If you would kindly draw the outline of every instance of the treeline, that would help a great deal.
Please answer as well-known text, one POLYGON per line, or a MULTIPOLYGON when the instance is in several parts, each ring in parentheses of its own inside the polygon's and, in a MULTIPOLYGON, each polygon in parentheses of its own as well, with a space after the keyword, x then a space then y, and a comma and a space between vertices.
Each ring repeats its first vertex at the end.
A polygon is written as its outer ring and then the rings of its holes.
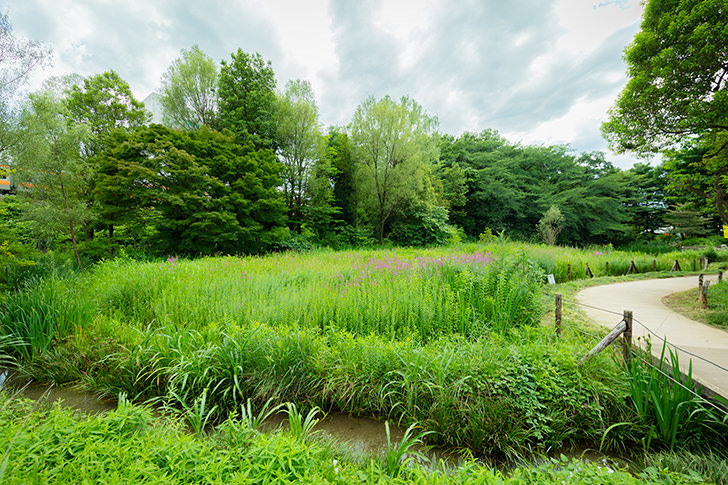
POLYGON ((677 202, 666 198, 667 177, 664 168, 640 164, 629 170, 618 170, 599 152, 574 154, 565 146, 527 146, 511 143, 490 130, 455 137, 438 133, 437 121, 412 99, 368 98, 358 106, 347 126, 323 129, 310 83, 300 80, 289 82, 283 91, 277 91, 273 67, 260 56, 239 50, 218 64, 194 46, 171 64, 161 81, 160 96, 164 124, 150 124, 151 115, 132 94, 128 84, 113 71, 84 78, 73 76, 50 80, 41 91, 30 95, 13 118, 3 151, 18 201, 3 198, 2 235, 6 249, 24 242, 46 247, 56 241, 69 241, 79 266, 83 255, 95 258, 111 255, 123 247, 155 254, 241 254, 324 245, 340 247, 374 244, 431 245, 504 233, 511 237, 573 244, 620 243, 640 237, 653 237, 677 202))

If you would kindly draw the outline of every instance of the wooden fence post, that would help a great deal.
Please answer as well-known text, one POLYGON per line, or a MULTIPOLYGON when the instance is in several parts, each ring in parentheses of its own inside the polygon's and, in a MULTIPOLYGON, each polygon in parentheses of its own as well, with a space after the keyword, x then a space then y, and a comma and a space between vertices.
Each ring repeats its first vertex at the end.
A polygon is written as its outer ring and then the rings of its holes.
POLYGON ((699 291, 700 289, 700 299, 701 307, 706 310, 708 304, 707 299, 707 289, 709 286, 710 282, 706 282, 705 285, 701 285, 699 291))
POLYGON ((722 282, 723 276, 723 272, 724 271, 720 270, 718 272, 718 281, 719 283, 722 282))
POLYGON ((675 260, 670 270, 671 272, 674 271, 681 271, 681 268, 678 259, 675 259, 675 260))
POLYGON ((561 333, 562 313, 562 294, 555 294, 555 322, 556 332, 559 337, 561 333))
POLYGON ((633 315, 632 311, 625 310, 623 313, 623 317, 626 324, 625 330, 623 334, 623 354, 626 365, 630 365, 631 361, 632 333, 633 315))
POLYGON ((588 264, 589 263, 586 263, 585 270, 585 276, 593 277, 593 274, 588 264))
POLYGON ((692 263, 692 270, 695 271, 697 270, 697 267, 696 260, 697 259, 693 258, 692 263))
POLYGON ((656 272, 657 270, 657 268, 656 259, 653 259, 653 272, 656 272))
POLYGON ((571 269, 571 265, 569 264, 567 264, 567 281, 571 280, 570 279, 571 269))
POLYGON ((579 361, 578 365, 581 365, 587 360, 600 352, 614 341, 625 331, 626 327, 626 322, 623 320, 618 323, 616 327, 611 331, 593 348, 579 361))
POLYGON ((636 266, 634 260, 632 260, 626 274, 628 275, 632 273, 634 270, 634 273, 638 273, 640 271, 638 271, 636 266))
POLYGON ((609 276, 609 262, 605 262, 605 272, 606 276, 609 276))
POLYGON ((704 280, 704 276, 703 273, 701 273, 699 274, 698 283, 698 287, 701 288, 703 287, 704 280))

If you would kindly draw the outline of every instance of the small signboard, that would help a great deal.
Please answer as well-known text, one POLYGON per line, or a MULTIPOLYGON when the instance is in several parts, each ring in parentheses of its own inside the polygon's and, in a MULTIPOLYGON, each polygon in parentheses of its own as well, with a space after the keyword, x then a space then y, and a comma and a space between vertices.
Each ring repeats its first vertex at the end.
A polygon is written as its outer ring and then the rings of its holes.
POLYGON ((555 284, 555 279, 553 274, 548 274, 547 277, 548 284, 555 284))
POLYGON ((728 225, 723 225, 723 232, 724 238, 728 239, 728 225))

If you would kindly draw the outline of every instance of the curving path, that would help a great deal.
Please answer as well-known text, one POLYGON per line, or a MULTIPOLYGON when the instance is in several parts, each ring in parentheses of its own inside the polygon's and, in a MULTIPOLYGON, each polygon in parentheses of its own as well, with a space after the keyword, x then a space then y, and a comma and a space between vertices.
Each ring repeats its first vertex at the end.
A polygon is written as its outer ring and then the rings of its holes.
MULTIPOLYGON (((624 310, 632 310, 635 321, 633 325, 633 340, 649 333, 637 321, 642 323, 655 333, 669 342, 697 355, 710 360, 728 370, 728 332, 689 319, 667 308, 661 301, 664 296, 697 287, 698 276, 681 277, 635 281, 590 287, 580 291, 575 297, 579 303, 620 313, 616 315, 591 308, 582 307, 588 317, 598 324, 611 329, 621 321, 621 315, 624 310)), ((692 358, 693 377, 706 387, 724 397, 728 398, 728 372, 682 352, 678 352, 681 367, 686 370, 692 358)), ((659 356, 662 348, 661 341, 653 336, 652 341, 652 353, 659 356)), ((708 274, 706 281, 714 281, 716 277, 708 274)))

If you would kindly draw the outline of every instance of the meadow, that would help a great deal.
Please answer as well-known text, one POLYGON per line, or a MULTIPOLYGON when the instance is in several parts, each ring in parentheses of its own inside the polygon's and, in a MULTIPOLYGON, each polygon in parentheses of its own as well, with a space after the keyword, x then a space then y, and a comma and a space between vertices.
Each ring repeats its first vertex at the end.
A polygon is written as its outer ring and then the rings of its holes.
MULTIPOLYGON (((171 256, 164 261, 142 262, 120 259, 101 263, 85 273, 43 279, 7 297, 3 305, 0 352, 18 376, 82 388, 114 397, 123 393, 134 402, 151 401, 179 409, 200 426, 223 423, 250 400, 256 408, 267 402, 289 402, 303 410, 317 409, 388 419, 405 426, 416 424, 428 432, 427 441, 486 455, 512 459, 580 444, 626 451, 639 447, 650 431, 650 424, 639 420, 627 397, 630 391, 620 364, 609 351, 579 367, 577 361, 594 343, 575 331, 557 337, 552 326, 539 324, 546 310, 542 289, 548 272, 559 281, 582 276, 586 262, 598 276, 609 262, 610 275, 626 271, 632 260, 640 268, 668 270, 677 257, 684 269, 698 253, 667 254, 657 257, 599 249, 582 250, 497 241, 491 244, 475 244, 433 249, 408 249, 274 254, 266 257, 222 257, 185 260, 171 256)), ((707 432, 686 435, 686 441, 703 439, 707 432)))

